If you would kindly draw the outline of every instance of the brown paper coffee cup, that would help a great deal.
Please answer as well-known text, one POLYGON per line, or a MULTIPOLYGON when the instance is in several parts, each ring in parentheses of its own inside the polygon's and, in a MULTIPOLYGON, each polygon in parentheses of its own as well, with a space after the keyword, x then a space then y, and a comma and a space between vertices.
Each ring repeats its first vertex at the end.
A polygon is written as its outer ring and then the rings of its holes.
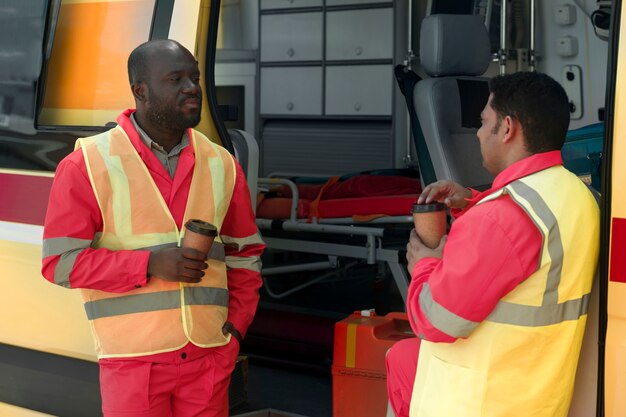
POLYGON ((213 225, 207 222, 197 219, 188 220, 185 225, 186 230, 183 239, 182 246, 195 249, 207 255, 208 255, 214 240, 217 235, 217 228, 213 225))
POLYGON ((415 229, 419 237, 426 246, 432 249, 437 247, 442 237, 446 233, 447 223, 447 207, 441 203, 434 203, 430 204, 414 204, 411 211, 413 218, 415 229))

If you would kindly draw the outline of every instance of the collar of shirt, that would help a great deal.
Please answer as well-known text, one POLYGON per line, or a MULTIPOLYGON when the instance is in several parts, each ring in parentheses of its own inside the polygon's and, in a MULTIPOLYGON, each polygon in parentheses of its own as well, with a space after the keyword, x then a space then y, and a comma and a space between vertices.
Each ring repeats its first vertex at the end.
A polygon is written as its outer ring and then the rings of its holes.
POLYGON ((149 136, 138 124, 135 117, 133 112, 129 117, 139 136, 149 149, 157 151, 168 156, 174 156, 179 154, 183 149, 189 145, 188 131, 186 129, 179 143, 171 149, 169 153, 159 144, 152 140, 149 136))
POLYGON ((554 166, 563 164, 560 150, 558 150, 535 154, 514 163, 509 166, 497 175, 494 180, 491 188, 483 192, 473 192, 473 197, 467 200, 470 204, 462 211, 466 210, 488 195, 504 187, 514 181, 534 173, 554 166))

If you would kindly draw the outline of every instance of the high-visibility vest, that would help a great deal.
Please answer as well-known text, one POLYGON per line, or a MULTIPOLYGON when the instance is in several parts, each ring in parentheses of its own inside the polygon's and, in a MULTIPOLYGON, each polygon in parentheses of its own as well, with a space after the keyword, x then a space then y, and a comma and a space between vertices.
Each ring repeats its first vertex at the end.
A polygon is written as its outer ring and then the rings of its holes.
MULTIPOLYGON (((197 284, 171 282, 153 277, 145 287, 121 294, 87 289, 81 290, 99 358, 140 356, 176 350, 190 342, 201 347, 221 346, 229 342, 230 336, 223 335, 222 328, 227 319, 228 295, 224 249, 219 233, 233 194, 236 171, 233 159, 225 149, 211 142, 199 132, 190 129, 190 141, 195 153, 195 164, 183 224, 189 219, 197 218, 217 226, 218 235, 209 254, 208 267, 201 282, 197 284)), ((122 128, 118 126, 106 132, 92 137, 78 139, 76 146, 82 150, 91 184, 102 214, 103 230, 94 240, 92 247, 114 250, 155 250, 169 246, 177 246, 184 232, 179 230, 161 194, 144 163, 122 128)))
MULTIPOLYGON (((538 270, 501 299, 487 319, 479 323, 454 317, 459 333, 469 335, 452 343, 435 343, 422 340, 410 411, 410 417, 566 417, 571 400, 577 364, 587 317, 586 313, 599 252, 599 210, 590 192, 579 179, 559 165, 538 172, 513 182, 477 203, 483 204, 506 194, 527 213, 541 233, 543 239, 538 270)), ((451 320, 450 312, 439 311, 438 320, 451 320)), ((424 286, 420 298, 428 298, 428 286, 424 286)))

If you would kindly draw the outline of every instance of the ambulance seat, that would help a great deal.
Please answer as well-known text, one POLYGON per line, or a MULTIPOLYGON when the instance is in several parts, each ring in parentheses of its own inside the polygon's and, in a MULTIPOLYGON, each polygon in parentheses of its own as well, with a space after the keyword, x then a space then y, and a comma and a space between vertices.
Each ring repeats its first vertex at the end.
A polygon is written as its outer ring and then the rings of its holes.
POLYGON ((450 179, 465 186, 469 186, 479 189, 488 188, 494 178, 483 168, 479 144, 475 134, 480 126, 480 114, 486 103, 489 95, 488 79, 480 76, 486 72, 490 62, 490 43, 488 33, 481 18, 476 15, 440 15, 428 15, 422 22, 420 40, 420 55, 421 65, 430 78, 425 78, 417 83, 413 92, 413 102, 437 179, 450 179))

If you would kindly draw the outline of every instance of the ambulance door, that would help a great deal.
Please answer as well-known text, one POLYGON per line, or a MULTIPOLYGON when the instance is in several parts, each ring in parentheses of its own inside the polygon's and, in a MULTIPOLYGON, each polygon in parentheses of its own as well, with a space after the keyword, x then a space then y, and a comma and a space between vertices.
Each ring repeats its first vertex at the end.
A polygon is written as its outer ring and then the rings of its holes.
POLYGON ((626 328, 626 29, 623 24, 626 11, 623 6, 622 1, 614 0, 612 13, 614 17, 610 51, 607 110, 608 119, 606 127, 605 160, 603 176, 603 213, 601 259, 600 273, 602 288, 601 299, 606 299, 606 309, 601 309, 601 313, 607 314, 606 328, 603 328, 601 319, 600 338, 606 333, 605 354, 600 356, 600 371, 604 370, 604 375, 600 377, 600 398, 605 398, 599 405, 599 416, 613 417, 624 416, 626 412, 626 328))
POLYGON ((29 134, 35 133, 36 104, 38 92, 41 86, 40 78, 44 64, 51 52, 55 26, 60 3, 53 0, 3 0, 0 19, 0 129, 29 134))

